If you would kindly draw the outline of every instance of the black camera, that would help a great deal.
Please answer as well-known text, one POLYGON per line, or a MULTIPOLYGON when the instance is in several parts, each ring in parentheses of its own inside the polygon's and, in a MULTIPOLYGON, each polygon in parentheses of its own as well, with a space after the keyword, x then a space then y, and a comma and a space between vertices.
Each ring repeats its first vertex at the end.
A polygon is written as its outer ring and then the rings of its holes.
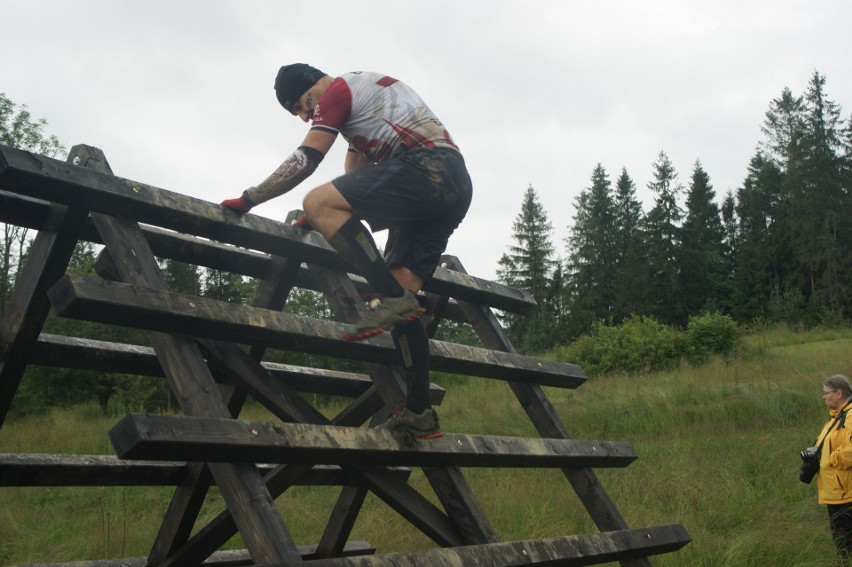
POLYGON ((809 447, 800 452, 802 462, 800 466, 799 479, 806 484, 811 482, 813 478, 819 470, 820 466, 820 447, 809 447))
POLYGON ((809 460, 818 460, 820 451, 818 447, 809 447, 800 452, 801 459, 806 461, 809 460))

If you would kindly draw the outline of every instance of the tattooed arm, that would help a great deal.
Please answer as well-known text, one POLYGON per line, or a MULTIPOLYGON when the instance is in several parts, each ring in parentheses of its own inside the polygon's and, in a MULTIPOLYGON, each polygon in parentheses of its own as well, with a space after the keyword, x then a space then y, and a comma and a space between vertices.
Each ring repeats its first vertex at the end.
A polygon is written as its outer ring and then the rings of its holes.
POLYGON ((312 148, 300 146, 287 158, 281 164, 272 174, 259 184, 245 191, 244 197, 252 207, 290 191, 313 173, 324 156, 312 148))
POLYGON ((314 172, 336 139, 336 135, 325 131, 311 130, 304 140, 302 145, 289 156, 284 161, 272 174, 259 184, 246 190, 242 195, 241 199, 244 210, 237 212, 245 212, 257 205, 288 192, 297 186, 314 172))

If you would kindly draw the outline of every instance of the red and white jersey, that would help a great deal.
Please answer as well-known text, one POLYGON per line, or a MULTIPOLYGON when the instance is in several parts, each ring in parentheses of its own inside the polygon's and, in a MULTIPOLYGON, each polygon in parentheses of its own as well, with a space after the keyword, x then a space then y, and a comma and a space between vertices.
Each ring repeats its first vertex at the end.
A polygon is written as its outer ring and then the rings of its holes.
POLYGON ((353 72, 336 78, 315 106, 312 121, 312 127, 343 135, 352 149, 363 154, 373 162, 381 162, 403 147, 410 149, 433 148, 450 148, 458 150, 444 126, 414 90, 400 81, 388 76, 371 72, 353 72))

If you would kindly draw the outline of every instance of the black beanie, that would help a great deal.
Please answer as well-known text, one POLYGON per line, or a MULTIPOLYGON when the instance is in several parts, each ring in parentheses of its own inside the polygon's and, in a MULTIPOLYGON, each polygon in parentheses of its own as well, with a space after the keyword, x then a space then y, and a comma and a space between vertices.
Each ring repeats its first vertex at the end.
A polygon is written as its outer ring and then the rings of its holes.
POLYGON ((302 63, 287 65, 280 68, 276 78, 274 87, 278 101, 286 110, 292 113, 292 109, 295 102, 321 78, 326 75, 323 72, 309 65, 302 63))

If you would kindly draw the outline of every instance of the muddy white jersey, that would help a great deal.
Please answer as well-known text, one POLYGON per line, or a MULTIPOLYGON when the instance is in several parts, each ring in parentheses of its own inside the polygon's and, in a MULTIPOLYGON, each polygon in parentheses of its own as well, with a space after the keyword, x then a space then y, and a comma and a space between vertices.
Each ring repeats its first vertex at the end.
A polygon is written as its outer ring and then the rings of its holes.
POLYGON ((401 150, 415 150, 425 148, 450 148, 458 150, 444 126, 414 90, 402 82, 388 76, 371 72, 353 72, 336 78, 315 106, 312 121, 312 128, 341 134, 350 145, 350 149, 361 153, 374 162, 381 162, 401 150))

